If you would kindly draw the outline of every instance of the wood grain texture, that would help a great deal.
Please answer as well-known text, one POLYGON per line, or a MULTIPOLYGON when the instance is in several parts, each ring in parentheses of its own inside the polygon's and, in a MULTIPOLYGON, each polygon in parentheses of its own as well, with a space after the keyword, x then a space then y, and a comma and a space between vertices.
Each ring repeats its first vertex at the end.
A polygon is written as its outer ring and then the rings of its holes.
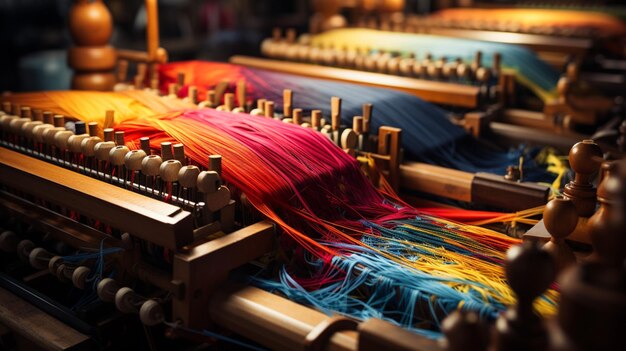
POLYGON ((370 86, 389 88, 411 94, 429 102, 471 108, 479 106, 479 87, 459 84, 424 80, 406 77, 394 76, 386 74, 367 72, 308 64, 256 58, 241 56, 234 56, 230 58, 231 63, 262 69, 317 78, 354 83, 370 86))
POLYGON ((27 339, 46 350, 90 350, 89 337, 71 328, 25 301, 4 289, 0 288, 0 322, 5 325, 14 332, 27 339))
POLYGON ((18 153, 5 148, 0 147, 0 182, 18 190, 34 195, 42 199, 79 212, 88 217, 95 219, 136 236, 167 248, 174 249, 193 241, 193 223, 191 214, 175 206, 124 189, 18 153))

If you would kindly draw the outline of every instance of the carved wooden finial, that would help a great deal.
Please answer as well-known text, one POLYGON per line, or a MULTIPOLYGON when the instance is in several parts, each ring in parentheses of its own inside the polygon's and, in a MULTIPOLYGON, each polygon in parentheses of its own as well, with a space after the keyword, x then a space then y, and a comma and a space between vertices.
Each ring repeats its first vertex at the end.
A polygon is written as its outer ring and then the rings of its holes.
POLYGON ((547 349, 548 344, 547 333, 539 317, 533 310, 533 301, 543 293, 555 279, 556 271, 553 260, 550 254, 540 248, 537 242, 527 241, 521 245, 515 246, 507 251, 505 267, 506 277, 511 288, 517 297, 517 303, 515 307, 511 308, 496 321, 496 351, 525 350, 535 350, 539 351, 547 349))
POLYGON ((551 240, 542 247, 552 254, 555 260, 559 272, 576 262, 574 254, 570 247, 565 242, 565 238, 571 234, 577 226, 578 220, 578 214, 575 206, 570 199, 560 196, 558 196, 546 204, 543 214, 544 225, 551 236, 551 240))
POLYGON ((596 190, 592 183, 592 178, 597 172, 602 161, 602 152, 599 146, 592 140, 583 140, 572 147, 569 154, 569 162, 572 169, 575 173, 575 179, 566 185, 564 191, 564 195, 571 199, 576 207, 580 217, 590 217, 594 212, 596 204, 596 190))
POLYGON ((112 17, 102 0, 76 0, 70 12, 69 19, 70 32, 76 46, 69 49, 68 54, 68 65, 74 69, 74 75, 72 79, 72 88, 82 90, 93 90, 108 91, 112 90, 116 82, 116 78, 113 72, 116 64, 117 55, 115 49, 108 45, 113 30, 112 17))

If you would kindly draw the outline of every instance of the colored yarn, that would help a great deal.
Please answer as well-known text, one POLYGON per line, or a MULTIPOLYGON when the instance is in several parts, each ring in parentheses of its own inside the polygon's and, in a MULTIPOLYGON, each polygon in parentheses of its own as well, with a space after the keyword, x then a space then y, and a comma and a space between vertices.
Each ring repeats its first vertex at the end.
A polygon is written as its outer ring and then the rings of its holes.
MULTIPOLYGON (((179 73, 184 73, 188 85, 181 89, 181 96, 186 96, 188 87, 192 85, 198 88, 199 97, 203 99, 207 90, 224 81, 230 82, 232 92, 237 81, 246 81, 246 92, 249 100, 264 98, 276 102, 276 111, 282 111, 283 89, 291 89, 294 93, 293 106, 306 110, 321 109, 327 117, 330 113, 329 103, 332 96, 342 97, 342 122, 347 125, 352 125, 352 117, 362 114, 362 103, 369 102, 374 104, 374 115, 372 121, 372 132, 384 125, 402 128, 402 138, 406 156, 415 160, 470 172, 484 172, 504 174, 507 166, 518 164, 519 157, 527 151, 521 148, 506 153, 476 140, 461 128, 451 123, 444 111, 411 95, 387 89, 340 83, 248 68, 232 64, 196 61, 163 64, 159 66, 161 88, 165 89, 170 84, 176 82, 179 73)), ((537 173, 537 177, 551 181, 555 177, 545 173, 544 167, 538 166, 527 174, 537 173)))
POLYGON ((547 26, 572 28, 570 29, 587 28, 594 30, 598 35, 603 37, 614 36, 621 36, 626 34, 626 25, 617 18, 608 13, 559 9, 491 8, 493 9, 481 8, 452 8, 438 11, 429 17, 459 22, 473 22, 494 21, 518 25, 523 31, 533 27, 542 27, 547 26))
POLYGON ((423 58, 430 52, 435 58, 444 57, 449 59, 460 58, 467 62, 472 61, 477 51, 481 51, 483 55, 482 60, 483 65, 490 67, 493 63, 493 55, 500 52, 502 68, 513 72, 517 81, 532 91, 545 102, 552 100, 556 97, 556 87, 560 74, 540 59, 530 50, 516 45, 507 44, 421 34, 389 32, 367 29, 337 29, 313 36, 312 41, 313 45, 353 48, 368 48, 396 52, 403 54, 415 54, 417 58, 423 58))
MULTIPOLYGON (((141 136, 150 136, 152 146, 156 149, 161 141, 183 142, 191 160, 202 164, 211 153, 223 154, 222 172, 225 180, 232 186, 242 191, 257 209, 280 226, 294 242, 282 241, 283 250, 291 252, 291 262, 283 273, 281 286, 285 284, 287 272, 294 283, 289 287, 305 291, 299 295, 313 294, 318 297, 309 297, 309 304, 361 318, 376 311, 386 315, 377 299, 383 295, 390 299, 388 286, 406 286, 407 296, 397 308, 407 314, 400 316, 391 313, 398 324, 412 324, 414 318, 410 308, 417 298, 438 301, 443 315, 459 307, 475 310, 490 318, 504 309, 514 299, 505 283, 501 266, 506 248, 519 241, 488 230, 422 215, 414 209, 391 203, 377 192, 360 172, 357 163, 323 136, 310 130, 271 119, 209 110, 196 110, 155 119, 131 121, 118 126, 132 141, 141 136), (349 302, 346 306, 363 305, 362 299, 371 299, 373 305, 357 312, 339 309, 339 304, 318 301, 330 291, 337 291, 335 296, 349 302), (352 291, 360 286, 372 292, 371 296, 352 300, 352 291), (379 286, 380 277, 388 277, 398 275, 393 284, 379 286), (366 269, 355 278, 351 272, 357 266, 366 269), (344 289, 334 289, 339 282, 345 282, 344 289), (302 247, 317 258, 308 258, 302 247), (410 285, 415 281, 421 281, 417 286, 410 285), (421 275, 430 277, 422 282, 421 275)), ((272 281, 258 280, 261 286, 286 292, 272 281)), ((553 313, 554 308, 549 299, 539 309, 546 314, 553 313)), ((131 149, 139 146, 134 142, 128 142, 131 149)), ((437 319, 437 313, 428 315, 437 319)))
POLYGON ((103 126, 105 111, 114 110, 114 123, 119 123, 136 118, 149 117, 154 115, 183 109, 194 108, 194 106, 177 99, 162 99, 149 92, 141 91, 106 92, 78 91, 47 91, 49 92, 26 93, 15 93, 2 98, 20 106, 32 106, 43 111, 48 111, 81 120, 85 122, 98 122, 103 126))

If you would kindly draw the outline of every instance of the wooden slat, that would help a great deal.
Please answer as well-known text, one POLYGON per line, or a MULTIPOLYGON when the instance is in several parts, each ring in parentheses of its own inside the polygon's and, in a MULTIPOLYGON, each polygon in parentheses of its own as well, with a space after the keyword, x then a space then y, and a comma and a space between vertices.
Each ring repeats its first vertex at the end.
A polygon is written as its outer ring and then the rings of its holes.
POLYGON ((89 337, 71 328, 15 295, 0 287, 0 322, 5 325, 14 332, 18 334, 39 346, 47 350, 86 350, 90 349, 89 337))
POLYGON ((479 103, 479 88, 475 86, 424 80, 378 73, 367 72, 308 64, 240 56, 234 56, 229 60, 232 63, 262 69, 311 77, 353 83, 370 86, 389 88, 405 92, 417 96, 426 101, 434 103, 470 108, 476 108, 479 103))
POLYGON ((400 182, 401 188, 432 194, 460 201, 471 202, 471 188, 474 175, 470 173, 417 162, 408 162, 400 166, 400 182))
POLYGON ((191 214, 177 207, 71 171, 18 153, 0 146, 0 182, 20 191, 31 194, 46 201, 77 211, 86 216, 166 248, 175 249, 193 241, 193 223, 191 214))
POLYGON ((261 221, 224 236, 194 247, 187 252, 182 252, 175 255, 173 265, 173 280, 181 282, 185 287, 184 295, 179 298, 173 299, 173 320, 179 320, 191 328, 200 329, 209 327, 209 317, 206 312, 208 308, 209 298, 212 291, 225 281, 230 271, 273 250, 276 243, 274 224, 268 221, 261 221))

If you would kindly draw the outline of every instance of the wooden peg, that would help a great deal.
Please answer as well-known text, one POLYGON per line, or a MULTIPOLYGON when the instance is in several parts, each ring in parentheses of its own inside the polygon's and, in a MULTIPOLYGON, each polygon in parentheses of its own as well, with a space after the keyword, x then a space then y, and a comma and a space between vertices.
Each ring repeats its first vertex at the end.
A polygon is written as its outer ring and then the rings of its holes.
POLYGON ((177 93, 177 88, 175 83, 170 83, 168 86, 168 97, 174 99, 178 98, 177 93))
POLYGON ((572 250, 565 242, 565 238, 573 232, 578 223, 578 215, 576 208, 571 200, 561 196, 557 196, 547 204, 543 212, 543 219, 546 229, 551 236, 551 240, 542 247, 552 254, 556 264, 557 271, 560 272, 577 261, 572 250))
POLYGON ((125 136, 124 131, 115 131, 114 134, 114 140, 116 145, 125 145, 125 136))
POLYGON ((235 107, 235 95, 232 93, 226 93, 224 97, 224 100, 226 108, 228 111, 232 111, 235 107))
POLYGON ((53 125, 56 127, 64 127, 65 125, 65 119, 63 115, 54 115, 53 120, 53 125))
POLYGON ((346 128, 341 134, 341 142, 340 144, 343 149, 351 149, 351 150, 356 148, 358 139, 357 135, 352 129, 346 128))
POLYGON ((355 116, 353 119, 353 126, 352 128, 354 132, 358 135, 362 134, 363 132, 363 124, 364 118, 361 116, 355 116))
POLYGON ((495 52, 493 58, 493 65, 492 69, 493 73, 497 76, 499 76, 501 71, 501 61, 502 57, 500 53, 499 52, 495 52))
POLYGON ((140 148, 144 151, 146 155, 150 155, 151 154, 150 141, 149 137, 143 137, 141 138, 140 139, 140 148))
POLYGON ((337 97, 332 97, 331 100, 331 126, 333 131, 339 131, 340 126, 341 122, 341 102, 342 102, 341 98, 337 97))
POLYGON ((98 134, 98 123, 96 122, 90 122, 88 125, 88 132, 89 136, 97 136, 98 134))
POLYGON ((251 110, 250 113, 252 115, 260 116, 264 116, 265 114, 265 106, 266 100, 264 99, 258 99, 257 102, 257 106, 256 108, 251 110))
POLYGON ((265 109, 265 117, 274 118, 274 102, 272 101, 268 101, 264 103, 265 109))
POLYGON ((220 155, 210 155, 209 158, 208 169, 211 171, 215 171, 221 178, 222 174, 222 156, 220 155))
POLYGON ((322 112, 321 110, 313 110, 311 113, 311 127, 316 130, 317 130, 322 127, 321 126, 322 112))
POLYGON ((293 101, 292 94, 293 96, 292 91, 288 89, 284 89, 283 92, 283 114, 285 118, 291 118, 292 116, 292 105, 293 101))
POLYGON ((2 103, 3 111, 7 114, 11 114, 12 109, 11 102, 5 101, 2 103))
POLYGON ((572 147, 569 154, 569 162, 572 169, 575 173, 575 179, 567 184, 564 189, 564 195, 571 199, 576 207, 580 217, 589 217, 594 213, 596 205, 596 189, 592 184, 593 177, 597 172, 602 161, 602 152, 598 145, 592 140, 583 140, 572 147))
POLYGON ((293 110, 293 123, 299 125, 303 124, 302 123, 302 109, 298 108, 297 108, 293 110))
POLYGON ((105 120, 103 126, 105 128, 110 128, 114 126, 115 120, 115 112, 112 110, 107 110, 105 113, 105 120))
POLYGON ((43 120, 44 124, 48 124, 52 125, 54 124, 54 120, 52 112, 48 111, 44 111, 43 114, 43 120))
POLYGON ((11 105, 12 109, 11 114, 14 116, 20 116, 21 110, 21 105, 17 104, 13 104, 11 105))
POLYGON ((171 142, 162 142, 160 146, 161 146, 161 157, 163 161, 164 162, 173 159, 172 144, 171 142))
POLYGON ((173 145, 173 147, 174 159, 178 161, 182 164, 186 164, 185 156, 184 145, 180 143, 178 143, 173 145))
POLYGON ((373 110, 373 105, 368 103, 363 105, 363 133, 366 134, 370 132, 371 121, 373 110))
POLYGON ((237 83, 236 89, 237 101, 238 105, 237 106, 245 110, 246 104, 246 84, 245 80, 239 80, 237 83))
POLYGON ((31 108, 27 106, 23 106, 21 109, 21 117, 24 118, 32 119, 32 113, 31 108))
POLYGON ((178 90, 184 86, 185 84, 185 74, 182 72, 178 72, 177 74, 176 89, 176 93, 178 93, 178 90))
POLYGON ((194 104, 198 104, 198 90, 196 86, 191 86, 189 89, 188 101, 194 104))
POLYGON ((105 128, 103 132, 104 137, 104 141, 109 142, 109 141, 113 142, 114 140, 114 129, 112 128, 105 128))

